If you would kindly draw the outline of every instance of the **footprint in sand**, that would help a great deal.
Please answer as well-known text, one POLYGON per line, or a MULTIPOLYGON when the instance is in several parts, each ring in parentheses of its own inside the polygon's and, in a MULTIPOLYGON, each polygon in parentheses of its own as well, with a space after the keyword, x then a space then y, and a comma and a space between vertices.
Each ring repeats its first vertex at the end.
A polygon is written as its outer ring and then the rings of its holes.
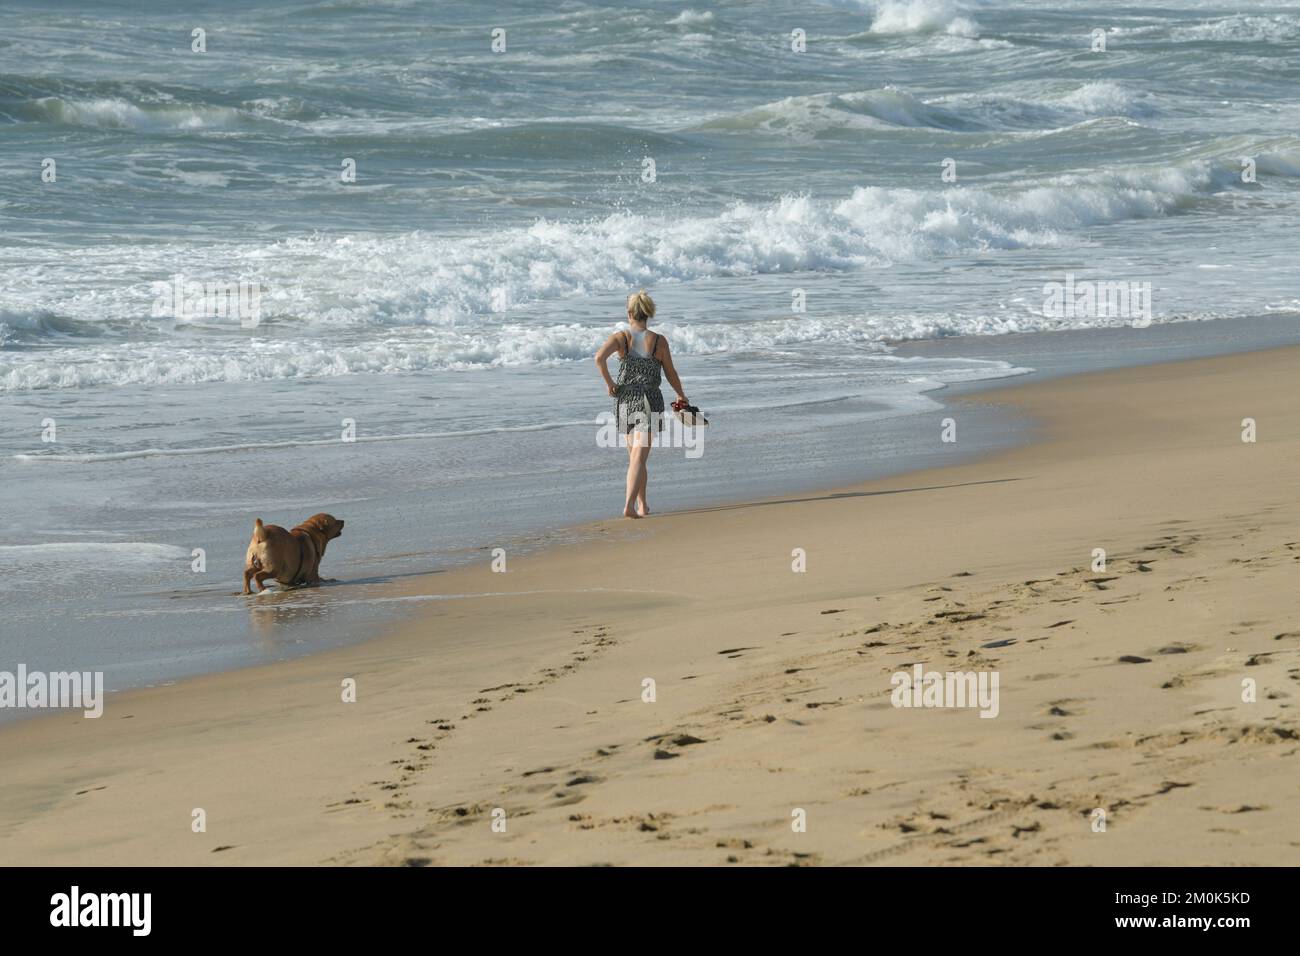
POLYGON ((652 757, 657 760, 673 759, 682 755, 669 748, 680 748, 688 746, 702 744, 707 741, 687 733, 673 732, 645 737, 645 742, 657 744, 652 757))

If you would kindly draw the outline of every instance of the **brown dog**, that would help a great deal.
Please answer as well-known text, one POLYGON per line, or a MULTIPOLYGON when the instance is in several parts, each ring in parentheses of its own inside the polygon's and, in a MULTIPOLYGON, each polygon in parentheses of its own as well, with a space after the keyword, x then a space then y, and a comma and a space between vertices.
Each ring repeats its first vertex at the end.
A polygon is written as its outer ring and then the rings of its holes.
POLYGON ((246 556, 243 594, 251 594, 250 582, 256 581, 258 591, 264 590, 266 578, 273 578, 282 586, 320 584, 319 565, 329 541, 340 536, 345 522, 325 513, 317 513, 290 531, 275 525, 264 525, 260 518, 256 519, 252 537, 246 556))

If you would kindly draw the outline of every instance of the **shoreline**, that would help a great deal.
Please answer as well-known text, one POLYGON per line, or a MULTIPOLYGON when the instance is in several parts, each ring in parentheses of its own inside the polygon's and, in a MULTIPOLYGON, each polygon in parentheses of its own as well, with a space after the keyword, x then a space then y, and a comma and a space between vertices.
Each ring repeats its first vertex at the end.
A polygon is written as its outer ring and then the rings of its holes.
MULTIPOLYGON (((0 751, 15 777, 0 802, 0 852, 15 862, 70 862, 84 833, 101 863, 532 862, 1016 862, 1104 861, 1037 804, 1060 803, 963 783, 953 794, 979 790, 997 820, 1024 817, 1044 838, 1006 846, 950 847, 935 820, 954 817, 952 806, 927 822, 904 819, 891 834, 844 823, 798 835, 736 795, 776 779, 809 777, 803 801, 891 819, 924 795, 900 798, 918 783, 893 767, 843 768, 865 758, 843 714, 851 710, 894 758, 914 746, 937 793, 945 760, 966 760, 954 744, 934 738, 931 720, 1014 779, 1034 775, 978 725, 1032 720, 1050 741, 1043 754, 1066 753, 1079 733, 1069 725, 1105 722, 1105 707, 1091 703, 1110 680, 1129 686, 1142 667, 1099 668, 1083 649, 1066 650, 1042 685, 1079 684, 1035 716, 1005 701, 999 721, 893 710, 863 689, 881 654, 941 661, 954 642, 964 663, 997 662, 996 630, 1018 634, 1056 599, 1012 580, 1028 569, 1071 561, 1061 609, 1095 596, 1078 536, 1091 526, 1099 538, 1178 538, 1180 561, 1202 538, 1216 541, 1211 580, 1227 573, 1213 476, 1266 497, 1272 518, 1295 524, 1283 493, 1287 467, 1241 474, 1223 447, 1206 442, 1203 417, 1235 393, 1269 412, 1271 440, 1250 449, 1295 462, 1294 396, 1270 396, 1264 367, 1293 373, 1300 346, 1012 383, 954 398, 944 411, 997 402, 1040 423, 1036 440, 959 464, 910 472, 855 485, 656 515, 645 523, 613 519, 570 529, 577 538, 511 558, 505 579, 480 564, 393 584, 389 599, 431 602, 416 618, 358 644, 114 695, 98 722, 62 714, 0 725, 0 751), (1171 495, 1116 483, 1106 462, 1130 463, 1145 477, 1165 475, 1171 495), (979 612, 964 612, 956 587, 1001 587, 979 612), (929 626, 897 623, 937 600, 946 611, 929 626), (823 671, 836 691, 859 685, 858 697, 807 686, 803 671, 823 671), (857 773, 897 775, 889 787, 846 786, 857 773), (510 831, 493 835, 486 813, 509 805, 510 831), (212 815, 207 834, 191 834, 188 813, 199 806, 212 815), (357 681, 357 704, 341 704, 337 688, 349 674, 357 681), (653 707, 639 701, 646 675, 664 689, 653 707), (790 574, 791 553, 806 538, 807 572, 790 574), (908 545, 900 554, 879 554, 862 536, 908 545), (1188 491, 1173 480, 1189 459, 1199 462, 1188 491), (866 570, 872 586, 864 597, 847 562, 866 570), (855 857, 835 850, 851 832, 863 846, 855 857), (691 816, 713 844, 673 823, 691 816), (1126 411, 1115 390, 1145 399, 1126 411), (1163 515, 1176 501, 1196 518, 1163 515), (710 785, 681 778, 687 764, 710 785), (1209 384, 1210 401, 1187 383, 1209 384), (1106 507, 1088 497, 1107 487, 1106 507)), ((1162 669, 1195 661, 1206 672, 1227 667, 1205 644, 1148 657, 1164 626, 1146 610, 1141 624, 1150 636, 1128 653, 1162 669)), ((1152 581, 1186 592, 1134 540, 1111 552, 1138 569, 1124 602, 1155 604, 1152 581)), ((1245 741, 1270 759, 1295 746, 1256 719, 1182 742, 1209 751, 1217 740, 1245 741)), ((1122 741, 1071 759, 1106 777, 1110 751, 1140 752, 1122 741)), ((1286 627, 1265 635, 1259 675, 1280 663, 1286 627)), ((1142 862, 1178 862, 1178 850, 1144 838, 1142 862)), ((1082 626, 1047 622, 1038 653, 1082 626)), ((1258 817, 1278 821, 1295 797, 1277 792, 1258 817)), ((1284 696, 1269 705, 1274 727, 1292 727, 1284 696)), ((1288 595, 1249 592, 1258 607, 1284 605, 1288 595)), ((1007 660, 1013 686, 1040 683, 1007 660)), ((1135 704, 1134 727, 1161 707, 1135 704)), ((1136 612, 1090 608, 1098 619, 1136 612)), ((1087 635, 1105 645, 1117 638, 1103 629, 1087 635)), ((1205 786, 1231 792, 1235 781, 1221 778, 1205 786)))
MULTIPOLYGON (((502 454, 454 439, 370 444, 313 446, 309 458, 318 476, 302 486, 293 502, 257 500, 229 487, 248 468, 267 474, 272 485, 298 488, 299 457, 266 450, 212 460, 184 456, 55 467, 36 476, 1 460, 0 470, 19 483, 40 477, 44 493, 18 497, 36 507, 6 538, 0 551, 13 595, 9 657, 46 670, 102 670, 112 693, 288 659, 351 643, 407 616, 404 605, 388 601, 391 584, 478 561, 494 545, 516 554, 570 539, 575 528, 618 514, 622 466, 591 445, 582 428, 544 433, 559 445, 538 449, 532 438, 514 449, 522 465, 504 465, 502 454), (231 602, 253 516, 294 525, 308 512, 326 510, 348 519, 350 529, 330 559, 343 584, 231 602), (104 515, 46 514, 44 502, 78 501, 93 493, 111 495, 117 504, 104 515), (189 561, 196 546, 211 558, 208 574, 194 575, 189 561), (488 483, 463 481, 465 454, 488 483), (367 471, 393 476, 368 487, 367 471), (172 489, 193 488, 181 501, 168 500, 172 489), (61 638, 53 644, 36 637, 52 628, 61 638), (80 585, 71 591, 57 583, 73 576, 80 585), (522 475, 540 466, 540 482, 522 475), (572 463, 560 480, 556 462, 572 463)), ((931 417, 961 396, 1067 373, 1300 342, 1300 314, 1217 322, 1181 322, 1141 330, 1107 329, 985 337, 955 337, 898 347, 896 380, 928 381, 933 371, 992 361, 1007 369, 1034 368, 1029 375, 965 382, 957 378, 876 418, 860 418, 879 398, 869 391, 803 415, 783 405, 756 446, 756 426, 724 403, 703 458, 687 463, 667 448, 653 456, 657 504, 676 511, 848 485, 975 458, 1028 439, 1027 424, 1008 407, 984 403, 963 415, 962 441, 953 445, 932 441, 931 417), (767 464, 755 469, 749 460, 757 448, 767 464)), ((361 382, 317 382, 327 402, 350 404, 361 382)), ((444 386, 459 394, 472 388, 468 375, 444 386)), ((0 725, 26 718, 4 708, 0 725)), ((415 380, 401 380, 399 394, 408 394, 415 380)), ((171 421, 158 426, 167 431, 187 427, 171 421)))

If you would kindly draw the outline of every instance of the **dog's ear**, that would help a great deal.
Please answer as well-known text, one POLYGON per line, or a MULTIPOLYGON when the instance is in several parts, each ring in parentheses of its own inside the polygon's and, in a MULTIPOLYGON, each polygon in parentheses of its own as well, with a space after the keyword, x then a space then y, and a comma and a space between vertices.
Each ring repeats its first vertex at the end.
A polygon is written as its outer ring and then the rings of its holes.
POLYGON ((258 542, 266 540, 266 534, 263 522, 261 518, 256 518, 253 533, 253 540, 258 542))

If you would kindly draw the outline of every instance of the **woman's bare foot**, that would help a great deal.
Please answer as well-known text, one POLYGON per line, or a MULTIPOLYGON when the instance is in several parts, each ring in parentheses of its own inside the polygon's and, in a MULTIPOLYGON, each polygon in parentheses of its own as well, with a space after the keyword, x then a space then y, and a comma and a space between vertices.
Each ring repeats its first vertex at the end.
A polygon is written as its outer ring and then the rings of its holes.
POLYGON ((637 517, 647 517, 650 513, 648 506, 644 500, 640 500, 637 505, 637 517))
POLYGON ((622 516, 626 518, 637 519, 641 517, 641 516, 632 510, 631 506, 625 507, 625 509, 622 516))

